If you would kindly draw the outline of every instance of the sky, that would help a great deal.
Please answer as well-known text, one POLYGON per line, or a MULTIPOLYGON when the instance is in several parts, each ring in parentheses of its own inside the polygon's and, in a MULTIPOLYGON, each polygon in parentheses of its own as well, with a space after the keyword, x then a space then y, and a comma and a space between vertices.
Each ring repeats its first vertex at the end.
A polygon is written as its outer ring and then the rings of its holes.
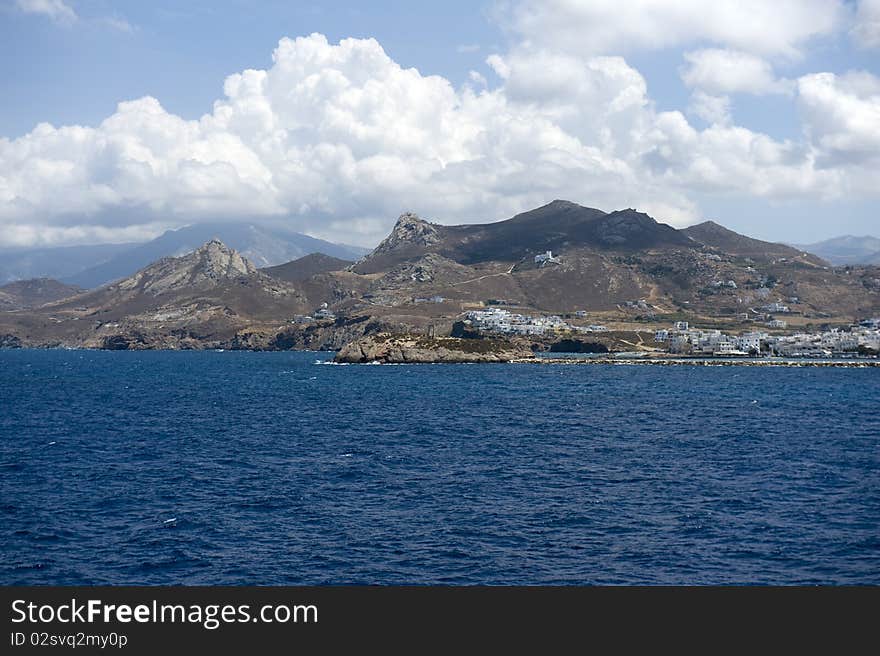
POLYGON ((227 221, 283 225, 333 241, 369 246, 379 242, 404 210, 444 224, 498 221, 558 198, 609 211, 632 206, 678 228, 709 219, 763 240, 808 243, 843 234, 880 234, 880 0, 495 0, 484 2, 358 2, 54 0, 0 0, 0 248, 139 241, 189 223, 227 221))

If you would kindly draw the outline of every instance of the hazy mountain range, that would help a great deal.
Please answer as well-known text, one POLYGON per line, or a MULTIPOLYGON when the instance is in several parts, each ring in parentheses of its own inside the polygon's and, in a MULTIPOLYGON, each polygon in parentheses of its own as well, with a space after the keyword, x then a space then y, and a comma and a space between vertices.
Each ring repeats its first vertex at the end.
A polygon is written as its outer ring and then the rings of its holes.
POLYGON ((45 278, 64 280, 81 272, 106 262, 119 255, 140 245, 135 243, 126 244, 108 244, 29 249, 0 249, 0 284, 18 280, 45 278))
MULTIPOLYGON (((454 226, 438 225, 408 213, 400 217, 388 237, 361 259, 314 253, 281 265, 259 268, 243 253, 211 238, 193 251, 178 257, 162 257, 121 280, 88 292, 44 280, 0 287, 7 311, 0 311, 0 344, 113 348, 337 348, 354 338, 380 330, 400 332, 448 330, 464 310, 501 304, 518 312, 566 314, 583 310, 599 320, 651 331, 658 325, 685 318, 708 326, 767 320, 768 308, 786 306, 786 318, 802 326, 832 322, 843 324, 880 313, 880 267, 831 268, 824 260, 799 248, 756 240, 709 221, 680 231, 634 209, 606 212, 565 201, 558 201, 500 222, 454 226)), ((264 234, 252 229, 244 235, 258 245, 264 234)), ((164 236, 176 244, 185 243, 177 231, 164 236)))
MULTIPOLYGON (((170 230, 150 242, 142 243, 109 244, 30 249, 0 249, 0 284, 20 280, 49 278, 80 287, 93 288, 125 277, 163 257, 179 256, 191 252, 214 237, 242 254, 258 267, 281 265, 309 254, 316 253, 354 262, 371 251, 365 248, 332 243, 281 228, 241 224, 208 223, 170 230)), ((773 250, 779 257, 794 256, 794 249, 813 254, 833 265, 880 264, 880 238, 844 236, 812 244, 787 246, 748 238, 708 221, 679 231, 667 226, 663 231, 672 243, 685 237, 701 240, 711 239, 716 247, 743 255, 750 251, 766 254, 773 250)), ((473 226, 440 226, 454 241, 456 233, 463 240, 478 244, 494 257, 504 257, 504 253, 498 250, 498 243, 514 244, 547 215, 572 212, 567 220, 581 221, 588 215, 608 216, 592 228, 609 231, 603 223, 625 220, 625 211, 608 213, 571 204, 568 208, 556 202, 522 215, 530 218, 528 226, 518 219, 473 226)), ((535 245, 552 249, 570 241, 570 237, 583 240, 587 235, 568 235, 565 219, 557 218, 554 226, 546 226, 545 233, 535 245)), ((465 260, 482 257, 480 253, 463 254, 465 260)), ((644 234, 638 239, 656 239, 660 236, 644 234)), ((625 237, 607 232, 611 240, 625 237)))
POLYGON ((55 301, 67 298, 86 291, 80 287, 65 284, 50 278, 36 278, 34 279, 16 281, 0 286, 0 311, 9 310, 18 310, 34 308, 55 301))
POLYGON ((847 235, 808 245, 798 247, 818 255, 834 265, 880 265, 880 238, 869 236, 855 236, 847 235))
POLYGON ((282 264, 311 253, 322 253, 330 256, 354 260, 365 254, 369 249, 332 243, 281 228, 239 224, 201 224, 168 231, 150 242, 139 244, 80 246, 23 250, 7 250, 0 253, 0 283, 35 278, 53 278, 66 283, 86 288, 93 288, 130 275, 153 262, 164 257, 178 256, 191 252, 209 240, 216 238, 238 251, 258 267, 282 264))

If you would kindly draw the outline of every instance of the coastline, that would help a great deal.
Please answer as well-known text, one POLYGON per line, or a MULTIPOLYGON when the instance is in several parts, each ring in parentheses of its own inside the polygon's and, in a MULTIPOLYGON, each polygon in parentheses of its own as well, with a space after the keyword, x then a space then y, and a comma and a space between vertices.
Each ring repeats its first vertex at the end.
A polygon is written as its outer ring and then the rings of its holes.
POLYGON ((876 359, 822 360, 798 359, 741 359, 703 358, 659 358, 655 357, 625 358, 604 357, 600 358, 539 358, 514 360, 510 363, 564 365, 587 365, 594 364, 627 365, 680 366, 733 366, 776 367, 799 367, 866 368, 880 367, 880 360, 876 359))
MULTIPOLYGON (((719 358, 692 356, 665 357, 654 354, 636 355, 613 354, 585 356, 581 354, 572 354, 568 357, 541 356, 482 359, 456 359, 454 353, 447 352, 444 358, 411 359, 392 361, 363 360, 359 362, 336 362, 336 364, 396 365, 405 364, 519 364, 546 365, 595 365, 650 366, 766 367, 837 368, 880 368, 880 358, 816 359, 800 358, 719 358)), ((88 347, 52 346, 26 346, 14 348, 0 348, 0 352, 45 351, 136 352, 161 352, 270 353, 275 352, 339 354, 339 351, 315 349, 246 349, 204 348, 200 349, 184 348, 149 348, 124 350, 88 347)))

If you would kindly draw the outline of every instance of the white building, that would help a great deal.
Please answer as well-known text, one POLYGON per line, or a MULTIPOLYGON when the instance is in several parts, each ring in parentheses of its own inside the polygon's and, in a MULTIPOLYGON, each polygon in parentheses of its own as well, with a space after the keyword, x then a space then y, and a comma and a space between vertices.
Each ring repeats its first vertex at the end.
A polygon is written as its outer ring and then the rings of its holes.
POLYGON ((740 352, 734 339, 724 336, 724 338, 716 342, 712 350, 713 355, 720 356, 739 354, 740 352))
POLYGON ((871 331, 866 331, 858 335, 858 342, 859 346, 874 350, 875 351, 880 351, 880 330, 873 330, 871 331))
POLYGON ((549 250, 544 253, 536 255, 534 259, 535 264, 542 266, 549 264, 556 264, 560 263, 559 257, 554 257, 551 250, 549 250))
POLYGON ((555 315, 538 317, 512 313, 507 310, 496 308, 469 311, 465 315, 465 319, 473 324, 477 329, 489 332, 494 332, 527 335, 542 335, 549 333, 573 330, 573 328, 560 317, 555 315))
POLYGON ((736 345, 739 350, 747 353, 754 352, 760 352, 762 339, 765 337, 765 333, 750 332, 752 333, 745 333, 736 338, 736 345))

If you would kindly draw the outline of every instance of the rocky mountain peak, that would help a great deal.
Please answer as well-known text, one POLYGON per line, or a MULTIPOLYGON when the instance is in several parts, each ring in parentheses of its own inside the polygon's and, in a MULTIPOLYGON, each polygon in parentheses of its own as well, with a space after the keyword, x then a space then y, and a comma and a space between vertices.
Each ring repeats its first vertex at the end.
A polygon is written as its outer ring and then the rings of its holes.
POLYGON ((394 251, 407 247, 416 247, 423 248, 432 246, 440 241, 441 237, 437 226, 424 220, 414 213, 406 212, 400 216, 391 232, 377 247, 370 256, 394 251))
POLYGON ((193 253, 197 261, 197 265, 207 277, 213 279, 232 278, 256 273, 257 269, 252 263, 236 251, 228 247, 218 239, 211 239, 193 253))
POLYGON ((724 234, 730 234, 734 232, 711 220, 706 220, 706 221, 690 226, 693 232, 701 232, 707 234, 715 234, 719 235, 724 234))
POLYGON ((686 245, 690 239, 669 226, 658 222, 646 213, 629 208, 610 213, 597 222, 597 238, 600 243, 612 247, 649 248, 661 244, 671 244, 686 245))
POLYGON ((561 199, 556 199, 544 206, 548 208, 559 209, 575 209, 583 207, 573 202, 561 199))
POLYGON ((439 241, 439 234, 436 226, 424 220, 414 213, 406 212, 399 217, 389 237, 380 244, 380 248, 385 245, 391 248, 403 243, 421 246, 429 246, 439 241))
POLYGON ((406 212, 399 216, 390 234, 371 252, 354 265, 351 270, 357 273, 372 273, 382 270, 388 270, 403 259, 408 259, 425 254, 425 250, 441 243, 443 239, 443 227, 424 220, 414 213, 406 212))
POLYGON ((257 273, 257 268, 246 258, 217 239, 211 239, 191 253, 180 257, 164 258, 117 284, 118 288, 122 290, 140 288, 145 292, 155 295, 165 293, 179 289, 212 286, 225 281, 257 273))

